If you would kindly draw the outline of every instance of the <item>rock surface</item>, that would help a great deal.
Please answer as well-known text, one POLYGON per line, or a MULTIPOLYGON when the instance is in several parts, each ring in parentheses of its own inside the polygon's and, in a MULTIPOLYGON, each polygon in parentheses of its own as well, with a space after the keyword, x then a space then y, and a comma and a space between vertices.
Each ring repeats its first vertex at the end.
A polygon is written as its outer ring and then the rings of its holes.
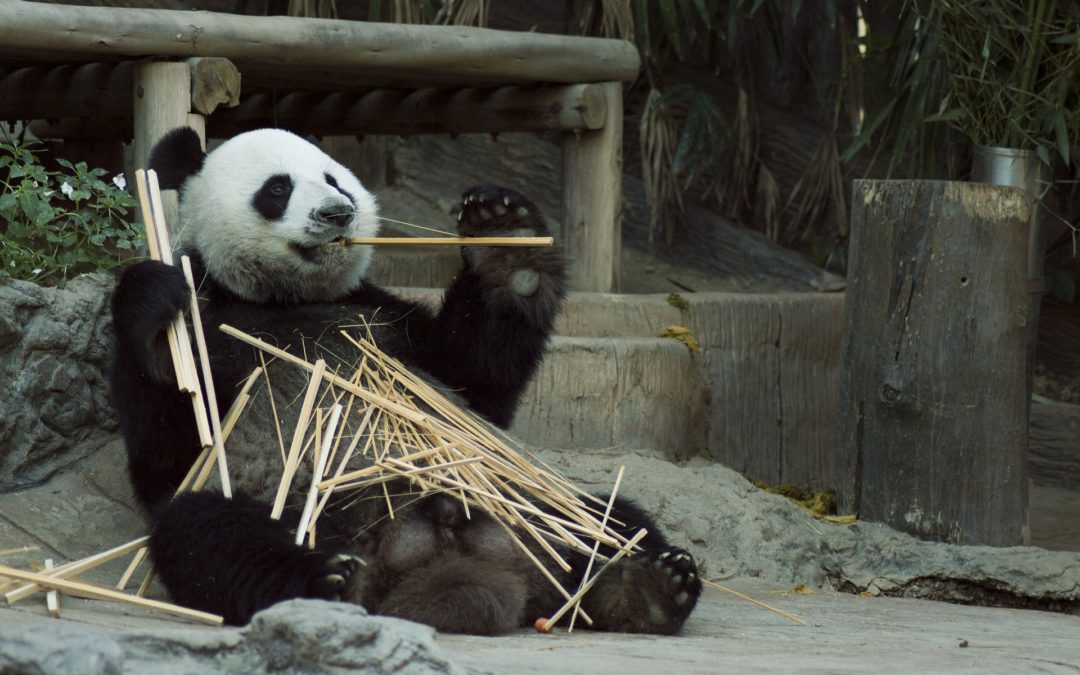
POLYGON ((10 615, 0 618, 0 672, 21 675, 76 673, 88 675, 151 672, 163 675, 190 673, 247 673, 270 672, 301 673, 463 673, 436 643, 434 630, 422 625, 391 618, 369 616, 361 606, 312 600, 294 600, 277 605, 256 615, 248 626, 241 629, 210 629, 181 624, 153 624, 153 629, 132 628, 112 622, 107 610, 88 626, 70 622, 53 622, 46 631, 41 624, 6 625, 10 615))
POLYGON ((62 468, 95 451, 108 437, 115 424, 108 401, 104 373, 108 357, 111 321, 109 303, 113 281, 106 275, 83 275, 71 281, 64 290, 18 281, 0 282, 0 492, 22 488, 44 480, 62 468))

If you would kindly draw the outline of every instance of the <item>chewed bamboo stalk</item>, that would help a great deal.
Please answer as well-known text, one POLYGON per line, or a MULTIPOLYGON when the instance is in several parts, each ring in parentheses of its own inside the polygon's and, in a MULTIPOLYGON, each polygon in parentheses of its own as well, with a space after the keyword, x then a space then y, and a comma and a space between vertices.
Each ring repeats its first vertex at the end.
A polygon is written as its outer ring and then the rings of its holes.
POLYGON ((435 246, 480 246, 503 247, 548 247, 554 244, 554 237, 546 237, 379 237, 345 238, 330 242, 325 246, 376 245, 435 246))

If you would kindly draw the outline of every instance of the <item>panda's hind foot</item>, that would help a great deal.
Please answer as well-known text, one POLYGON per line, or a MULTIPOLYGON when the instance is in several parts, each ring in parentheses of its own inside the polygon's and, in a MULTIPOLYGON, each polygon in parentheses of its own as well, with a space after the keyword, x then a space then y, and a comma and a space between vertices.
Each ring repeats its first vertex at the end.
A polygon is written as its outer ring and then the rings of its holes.
POLYGON ((595 628, 608 631, 664 634, 677 633, 695 606, 701 591, 701 583, 693 557, 685 550, 673 547, 663 547, 648 550, 618 563, 602 575, 596 586, 585 599, 586 609, 597 621, 595 628))
POLYGON ((348 553, 331 553, 325 555, 324 559, 315 567, 308 582, 305 596, 329 600, 338 600, 347 599, 356 583, 356 576, 364 562, 358 558, 348 553))
POLYGON ((695 561, 690 553, 678 547, 670 547, 663 549, 655 549, 646 553, 652 566, 662 573, 661 581, 678 612, 688 614, 696 602, 702 587, 695 561))

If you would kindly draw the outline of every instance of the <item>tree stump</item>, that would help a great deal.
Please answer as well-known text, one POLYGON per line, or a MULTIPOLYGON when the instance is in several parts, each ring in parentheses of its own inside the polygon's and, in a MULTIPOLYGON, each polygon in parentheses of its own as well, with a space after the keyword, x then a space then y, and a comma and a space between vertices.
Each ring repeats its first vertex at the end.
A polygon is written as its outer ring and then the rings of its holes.
POLYGON ((1019 545, 1028 541, 1026 325, 1028 314, 1027 262, 1029 203, 1022 190, 982 184, 935 181, 858 181, 854 190, 837 441, 837 488, 841 513, 857 513, 860 519, 878 521, 923 538, 964 544, 1019 545))

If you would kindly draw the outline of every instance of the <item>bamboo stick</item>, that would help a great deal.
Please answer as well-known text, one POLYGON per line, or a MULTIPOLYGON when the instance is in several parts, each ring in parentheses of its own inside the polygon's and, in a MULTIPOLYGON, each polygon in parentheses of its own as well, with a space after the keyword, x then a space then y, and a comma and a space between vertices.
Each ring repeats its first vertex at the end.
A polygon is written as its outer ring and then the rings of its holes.
POLYGON ((581 586, 577 592, 551 617, 542 624, 542 632, 550 632, 555 623, 585 595, 608 568, 617 562, 628 553, 632 551, 633 547, 648 533, 646 529, 642 529, 623 547, 594 576, 581 586))
MULTIPOLYGON (((46 604, 49 615, 53 618, 60 618, 59 592, 55 589, 47 590, 46 597, 46 604)), ((52 558, 46 558, 44 562, 44 569, 46 574, 53 571, 54 567, 52 558)))
POLYGON ((216 455, 222 492, 226 498, 231 499, 232 493, 223 441, 222 424, 218 408, 214 383, 198 303, 197 292, 189 257, 185 255, 180 258, 191 295, 190 299, 193 328, 199 353, 204 385, 206 392, 205 404, 209 410, 213 441, 213 451, 216 455))
POLYGON ((710 586, 744 600, 750 602, 755 605, 778 614, 800 625, 807 625, 806 622, 799 617, 774 607, 714 582, 709 580, 702 579, 703 584, 710 586))
POLYGON ((80 593, 91 598, 116 601, 158 610, 191 619, 214 625, 223 625, 223 617, 182 607, 169 603, 133 596, 111 589, 49 576, 45 574, 28 572, 0 565, 0 575, 31 582, 44 587, 75 593, 80 593))
MULTIPOLYGON (((613 505, 624 474, 625 466, 620 466, 610 498, 601 522, 601 530, 606 529, 613 505)), ((580 592, 591 572, 599 547, 599 541, 595 541, 588 563, 578 590, 580 592)), ((578 611, 580 608, 580 598, 574 606, 574 611, 571 617, 568 633, 572 632, 578 611)))
POLYGON ((545 237, 511 237, 374 237, 346 238, 326 245, 333 246, 366 245, 370 246, 385 245, 428 246, 480 246, 503 247, 548 247, 554 245, 554 238, 549 236, 545 237))
MULTIPOLYGON (((78 575, 137 549, 145 545, 150 537, 144 536, 108 550, 79 560, 56 567, 48 576, 52 578, 65 578, 78 575)), ((28 583, 6 593, 4 597, 6 603, 11 604, 28 596, 39 590, 39 585, 35 583, 28 583)))
MULTIPOLYGON (((157 231, 154 224, 154 217, 150 203, 149 190, 147 182, 146 172, 140 169, 135 172, 136 183, 143 220, 148 250, 151 259, 161 261, 161 251, 157 237, 157 231)), ((165 330, 179 390, 183 392, 190 392, 190 387, 186 377, 186 370, 183 366, 176 335, 172 325, 165 330)))
POLYGON ((295 542, 298 546, 302 545, 309 528, 309 521, 312 515, 318 495, 318 485, 324 473, 329 456, 330 446, 334 439, 334 435, 343 410, 341 404, 336 404, 332 409, 331 416, 328 422, 320 454, 312 478, 304 508, 297 529, 295 542))
POLYGON ((326 362, 320 359, 314 365, 297 423, 284 470, 275 499, 271 515, 272 519, 279 520, 283 511, 287 494, 299 462, 300 450, 306 430, 310 422, 311 409, 323 379, 326 375, 326 362))

